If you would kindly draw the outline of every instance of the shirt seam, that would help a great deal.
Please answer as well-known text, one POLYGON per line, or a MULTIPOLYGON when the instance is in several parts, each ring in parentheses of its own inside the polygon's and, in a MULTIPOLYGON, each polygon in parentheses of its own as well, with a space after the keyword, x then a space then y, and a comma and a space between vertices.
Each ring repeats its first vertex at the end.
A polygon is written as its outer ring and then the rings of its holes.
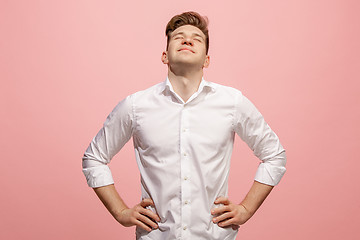
POLYGON ((131 99, 132 117, 133 121, 132 122, 132 129, 131 133, 133 137, 136 128, 137 122, 137 118, 135 113, 136 109, 134 108, 136 108, 134 102, 135 94, 132 94, 130 98, 131 99))
POLYGON ((236 93, 235 100, 233 114, 232 128, 233 132, 236 132, 236 121, 237 115, 238 101, 239 95, 237 94, 236 93))

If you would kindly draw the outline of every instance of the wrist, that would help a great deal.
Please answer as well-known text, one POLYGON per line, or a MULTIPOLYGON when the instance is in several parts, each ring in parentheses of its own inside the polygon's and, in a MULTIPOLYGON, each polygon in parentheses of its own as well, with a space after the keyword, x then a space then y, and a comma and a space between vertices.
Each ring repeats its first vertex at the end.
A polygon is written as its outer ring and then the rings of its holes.
POLYGON ((250 207, 243 203, 240 203, 239 205, 244 208, 244 209, 251 217, 255 212, 257 210, 252 210, 250 207))
POLYGON ((119 222, 121 222, 121 220, 123 216, 125 210, 129 209, 126 205, 125 207, 121 207, 117 209, 114 210, 112 215, 113 215, 115 219, 119 222))

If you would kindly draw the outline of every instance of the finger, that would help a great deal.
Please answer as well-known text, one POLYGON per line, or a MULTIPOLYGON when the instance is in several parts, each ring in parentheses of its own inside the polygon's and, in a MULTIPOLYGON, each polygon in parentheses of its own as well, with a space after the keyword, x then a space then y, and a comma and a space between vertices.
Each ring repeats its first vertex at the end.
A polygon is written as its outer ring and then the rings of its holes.
POLYGON ((225 213, 224 213, 214 218, 213 217, 213 222, 216 223, 223 221, 224 221, 233 217, 234 216, 233 212, 227 212, 225 213))
POLYGON ((149 227, 154 229, 158 228, 158 226, 156 222, 144 215, 140 214, 138 214, 140 215, 136 218, 140 221, 145 224, 149 227))
POLYGON ((159 221, 157 222, 161 221, 160 217, 157 214, 150 210, 145 208, 141 208, 140 210, 139 208, 139 213, 148 217, 153 221, 159 221))
POLYGON ((226 227, 234 225, 236 225, 235 223, 235 219, 233 218, 229 218, 229 219, 222 221, 218 223, 218 226, 222 227, 226 227))
POLYGON ((222 213, 231 211, 230 207, 227 205, 224 206, 216 207, 211 210, 211 214, 213 215, 222 214, 222 213))
POLYGON ((146 198, 142 200, 140 204, 141 206, 145 208, 145 207, 150 206, 154 206, 154 204, 153 200, 149 198, 146 198))
POLYGON ((218 197, 215 201, 214 203, 217 204, 222 204, 226 205, 230 204, 230 202, 228 198, 226 197, 220 196, 222 197, 218 197))
POLYGON ((149 198, 146 198, 141 201, 140 206, 144 209, 140 212, 145 215, 150 217, 152 220, 157 221, 161 221, 160 217, 155 213, 150 210, 146 209, 147 206, 151 206, 155 207, 153 200, 149 198))
POLYGON ((149 232, 152 230, 150 226, 149 228, 149 226, 145 224, 141 221, 137 219, 135 221, 135 225, 138 226, 143 229, 149 232))
POLYGON ((235 224, 231 225, 232 229, 235 230, 239 229, 240 227, 240 225, 233 225, 235 224))

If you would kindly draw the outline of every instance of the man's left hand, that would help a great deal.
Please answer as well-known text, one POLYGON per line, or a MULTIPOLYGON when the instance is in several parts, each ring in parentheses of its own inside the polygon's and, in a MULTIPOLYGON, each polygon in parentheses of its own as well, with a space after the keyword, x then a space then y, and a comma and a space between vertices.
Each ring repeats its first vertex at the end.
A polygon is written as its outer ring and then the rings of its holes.
POLYGON ((230 226, 234 229, 238 228, 240 224, 241 225, 244 224, 246 221, 250 219, 253 214, 248 211, 243 205, 239 204, 235 204, 231 202, 228 198, 224 197, 218 197, 214 203, 217 204, 223 204, 223 206, 218 207, 211 210, 211 214, 217 216, 213 218, 213 222, 218 224, 218 226, 223 227, 230 227, 230 226))

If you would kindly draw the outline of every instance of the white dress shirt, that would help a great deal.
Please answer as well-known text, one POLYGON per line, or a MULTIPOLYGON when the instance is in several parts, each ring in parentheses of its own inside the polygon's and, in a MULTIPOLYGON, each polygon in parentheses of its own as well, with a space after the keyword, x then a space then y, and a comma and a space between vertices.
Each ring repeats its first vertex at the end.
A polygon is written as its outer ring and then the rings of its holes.
POLYGON ((168 78, 167 80, 143 91, 138 92, 127 97, 117 105, 107 118, 102 128, 94 138, 85 152, 83 159, 83 172, 90 187, 99 187, 114 183, 108 164, 130 138, 133 138, 136 159, 141 176, 141 192, 142 198, 151 198, 156 206, 148 208, 157 213, 162 220, 158 223, 159 228, 150 232, 137 228, 136 233, 137 239, 146 239, 231 240, 236 238, 237 231, 231 228, 222 228, 212 222, 212 217, 210 210, 215 207, 214 200, 220 196, 228 196, 228 179, 235 132, 239 135, 247 144, 261 161, 255 176, 256 181, 270 185, 277 185, 285 172, 285 151, 276 135, 267 124, 255 106, 238 90, 202 80, 197 92, 185 102, 175 93, 168 78))

